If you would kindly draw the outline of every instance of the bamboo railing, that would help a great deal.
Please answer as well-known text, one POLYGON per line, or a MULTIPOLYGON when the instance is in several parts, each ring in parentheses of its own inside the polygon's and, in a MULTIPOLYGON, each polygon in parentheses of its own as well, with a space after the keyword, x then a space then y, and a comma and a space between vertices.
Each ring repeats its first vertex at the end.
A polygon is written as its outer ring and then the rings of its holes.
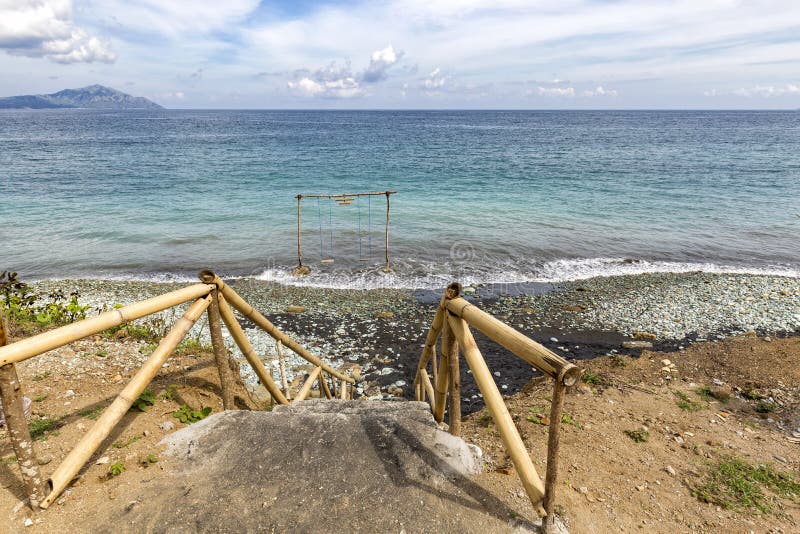
POLYGON ((498 429, 502 440, 534 508, 543 519, 544 532, 552 532, 554 528, 554 509, 558 464, 558 449, 565 390, 576 383, 582 373, 580 369, 543 346, 461 298, 461 285, 454 282, 446 289, 428 332, 414 381, 415 396, 418 401, 429 401, 436 422, 442 423, 449 402, 449 432, 460 436, 461 423, 459 358, 462 353, 498 429), (554 380, 554 388, 548 435, 546 476, 543 484, 484 359, 470 331, 470 325, 554 380), (438 369, 436 359, 436 345, 438 337, 442 338, 438 369), (427 371, 428 363, 432 363, 433 383, 427 371))
POLYGON ((333 398, 335 394, 325 381, 327 377, 335 389, 336 380, 340 380, 339 399, 351 399, 350 385, 354 383, 353 378, 331 367, 280 330, 251 306, 211 271, 202 271, 199 276, 203 283, 193 285, 110 311, 6 345, 5 330, 0 316, 0 397, 2 401, 10 440, 17 456, 31 507, 46 509, 58 498, 114 429, 203 313, 207 313, 215 362, 220 380, 220 389, 224 410, 235 409, 234 390, 238 379, 238 366, 233 363, 223 341, 221 325, 225 324, 237 346, 271 396, 271 401, 281 404, 289 404, 282 353, 279 348, 283 391, 276 384, 248 340, 233 311, 235 309, 273 337, 279 345, 287 347, 316 367, 293 400, 298 402, 308 397, 316 380, 320 397, 333 398), (67 456, 55 469, 47 481, 41 476, 22 407, 22 390, 14 364, 81 339, 187 302, 192 302, 188 309, 163 338, 148 359, 67 456))

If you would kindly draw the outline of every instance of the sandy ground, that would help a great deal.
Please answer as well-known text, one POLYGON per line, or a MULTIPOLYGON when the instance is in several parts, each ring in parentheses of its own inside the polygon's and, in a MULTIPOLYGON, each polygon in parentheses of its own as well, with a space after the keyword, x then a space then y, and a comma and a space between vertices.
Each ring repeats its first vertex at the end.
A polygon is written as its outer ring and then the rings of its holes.
MULTIPOLYGON (((568 396, 565 409, 573 423, 564 425, 557 508, 573 532, 604 532, 638 530, 649 532, 797 532, 800 528, 800 505, 789 499, 775 499, 772 514, 727 510, 701 502, 691 494, 711 463, 729 454, 757 463, 768 463, 800 479, 800 446, 790 434, 800 426, 800 338, 769 339, 747 335, 723 341, 698 343, 678 353, 644 352, 641 357, 603 357, 580 363, 597 376, 592 382, 579 384, 568 396), (725 403, 701 398, 695 390, 716 385, 729 388, 733 398, 725 403), (777 410, 767 414, 755 412, 756 401, 743 398, 745 393, 754 391, 775 403, 777 410), (696 406, 694 412, 679 409, 675 391, 684 392, 696 406), (636 444, 623 432, 648 428, 649 441, 636 444)), ((183 404, 222 410, 211 355, 196 346, 179 350, 150 387, 156 399, 146 412, 130 411, 66 493, 47 511, 34 514, 22 504, 24 494, 13 453, 4 433, 0 433, 0 515, 8 519, 4 532, 86 531, 87 517, 130 493, 130 489, 159 475, 160 438, 183 425, 172 414, 183 404), (108 476, 109 467, 120 461, 126 469, 116 477, 108 476)), ((152 348, 135 340, 97 338, 76 343, 17 366, 27 395, 33 399, 33 419, 51 418, 53 427, 35 440, 45 475, 51 472, 146 358, 152 348)), ((463 438, 483 448, 488 469, 473 480, 508 509, 510 521, 531 519, 530 505, 506 457, 499 437, 484 409, 465 418, 463 438)), ((549 384, 538 378, 507 400, 540 474, 544 474, 546 429, 540 416, 549 412, 549 384)))

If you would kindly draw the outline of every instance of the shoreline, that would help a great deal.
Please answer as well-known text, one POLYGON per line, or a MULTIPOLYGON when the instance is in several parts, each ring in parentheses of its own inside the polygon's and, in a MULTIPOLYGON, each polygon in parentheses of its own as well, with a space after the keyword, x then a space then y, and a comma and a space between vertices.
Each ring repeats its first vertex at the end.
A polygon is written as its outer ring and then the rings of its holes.
MULTIPOLYGON (((466 290, 466 299, 569 360, 585 360, 617 354, 637 357, 642 349, 622 347, 638 332, 651 341, 653 351, 678 351, 700 341, 715 342, 741 334, 780 337, 800 335, 800 279, 762 275, 695 273, 655 273, 596 278, 556 284, 524 286, 526 290, 508 294, 489 284, 466 290)), ((436 292, 389 289, 331 289, 306 286, 288 286, 252 279, 229 280, 233 288, 281 329, 316 354, 327 355, 332 366, 358 365, 360 378, 356 395, 373 399, 409 397, 413 373, 439 297, 436 292), (304 306, 304 313, 287 313, 288 306, 304 306)), ((81 292, 80 301, 94 306, 126 304, 187 285, 185 283, 85 280, 35 281, 29 285, 44 293, 56 289, 81 292)), ((475 331, 476 339, 491 369, 501 375, 497 382, 504 394, 517 393, 535 374, 531 367, 475 331)), ((274 341, 247 321, 241 322, 257 353, 273 368, 273 376, 278 379, 274 341)), ((464 409, 466 414, 482 407, 482 399, 470 380, 464 380, 464 409)), ((292 355, 287 358, 290 379, 305 372, 306 362, 292 355)), ((247 366, 243 366, 246 383, 256 383, 247 366)), ((178 316, 176 311, 163 316, 167 322, 178 316)), ((205 342, 208 334, 201 331, 198 339, 205 342)))

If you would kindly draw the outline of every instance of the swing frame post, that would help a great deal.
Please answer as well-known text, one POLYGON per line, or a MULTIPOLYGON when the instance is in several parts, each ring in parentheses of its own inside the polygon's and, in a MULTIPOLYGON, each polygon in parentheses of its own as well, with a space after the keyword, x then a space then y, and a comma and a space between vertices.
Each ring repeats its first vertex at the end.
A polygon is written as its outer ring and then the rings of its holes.
MULTIPOLYGON (((389 245, 390 211, 391 203, 390 198, 392 194, 397 194, 395 190, 374 192, 364 192, 337 194, 297 194, 297 235, 296 240, 298 265, 292 270, 292 274, 299 276, 309 274, 311 269, 303 263, 301 236, 301 203, 303 198, 329 199, 330 204, 334 202, 338 205, 348 205, 360 197, 386 196, 385 245, 385 259, 384 272, 391 272, 390 264, 389 245)), ((331 235, 331 253, 332 251, 333 233, 332 218, 329 223, 331 235)), ((332 259, 322 259, 322 263, 333 263, 332 259)), ((359 210, 359 239, 361 239, 360 212, 359 210)), ((367 213, 371 222, 371 203, 367 213)), ((361 256, 361 245, 359 241, 359 256, 361 256)), ((329 207, 329 218, 330 216, 330 205, 329 207)), ((322 231, 320 222, 320 232, 322 231)), ((371 241, 371 232, 369 237, 371 241)))

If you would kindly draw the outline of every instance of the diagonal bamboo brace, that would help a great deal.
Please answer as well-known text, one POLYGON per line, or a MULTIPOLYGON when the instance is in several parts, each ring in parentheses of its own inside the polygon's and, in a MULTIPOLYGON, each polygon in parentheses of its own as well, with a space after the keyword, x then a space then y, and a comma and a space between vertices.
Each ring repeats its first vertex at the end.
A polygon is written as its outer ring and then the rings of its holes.
POLYGON ((465 321, 457 317, 450 316, 448 322, 470 368, 474 379, 483 395, 484 400, 500 433, 502 440, 527 493, 531 502, 543 516, 545 511, 541 507, 541 502, 545 494, 545 488, 536 470, 502 397, 465 321))
POLYGON ((293 404, 300 402, 306 399, 311 391, 314 383, 317 380, 321 373, 321 367, 315 367, 313 371, 309 375, 306 381, 301 388, 298 393, 293 400, 292 403, 293 404))
POLYGON ((274 338, 303 358, 314 365, 320 367, 329 374, 350 383, 355 383, 354 379, 332 368, 284 333, 265 317, 250 305, 220 278, 211 271, 201 271, 200 276, 205 283, 213 283, 220 291, 227 302, 234 308, 274 338))
POLYGON ((223 295, 219 293, 219 309, 222 319, 240 350, 251 366, 262 384, 276 401, 281 404, 289 404, 288 400, 280 390, 273 380, 270 374, 256 354, 234 314, 223 295))
POLYGON ((48 508, 69 484, 131 407, 133 403, 161 369, 163 365, 200 316, 210 305, 211 299, 210 295, 195 301, 162 340, 149 358, 122 391, 102 414, 91 428, 56 469, 49 479, 51 491, 41 504, 41 508, 48 508))

